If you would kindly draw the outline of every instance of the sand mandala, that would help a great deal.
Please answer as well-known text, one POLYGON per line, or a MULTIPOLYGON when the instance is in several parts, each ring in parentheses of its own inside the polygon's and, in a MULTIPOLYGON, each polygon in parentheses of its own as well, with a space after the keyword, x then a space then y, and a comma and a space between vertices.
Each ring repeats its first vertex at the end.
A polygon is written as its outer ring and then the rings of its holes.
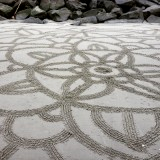
POLYGON ((160 30, 158 25, 140 24, 112 25, 102 24, 98 25, 76 26, 56 24, 39 25, 33 24, 1 24, 0 27, 0 159, 3 160, 156 160, 160 159, 160 30))

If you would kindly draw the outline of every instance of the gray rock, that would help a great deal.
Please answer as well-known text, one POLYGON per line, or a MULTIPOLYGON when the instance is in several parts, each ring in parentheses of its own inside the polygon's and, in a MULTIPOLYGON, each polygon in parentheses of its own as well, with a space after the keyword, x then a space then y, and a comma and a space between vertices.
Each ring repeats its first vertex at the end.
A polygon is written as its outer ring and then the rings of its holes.
POLYGON ((91 9, 97 8, 97 0, 91 0, 89 6, 91 9))
POLYGON ((140 18, 140 11, 138 10, 134 10, 136 11, 132 11, 122 14, 120 17, 120 19, 136 19, 140 18))
POLYGON ((13 12, 13 8, 7 5, 0 3, 0 15, 5 17, 10 18, 13 12))
POLYGON ((40 4, 40 8, 46 11, 48 11, 50 7, 50 0, 41 0, 40 4))
POLYGON ((151 15, 147 18, 147 22, 152 23, 160 23, 160 17, 154 16, 155 15, 151 15))
POLYGON ((155 5, 155 3, 148 0, 135 0, 139 5, 147 7, 154 5, 155 5))
POLYGON ((111 13, 118 15, 116 16, 121 16, 123 13, 121 9, 122 8, 116 8, 118 7, 114 8, 111 10, 111 13))
POLYGON ((26 10, 19 11, 16 15, 16 20, 23 20, 29 17, 31 12, 31 9, 24 9, 26 10))
POLYGON ((47 14, 45 11, 40 8, 38 7, 40 6, 36 6, 36 7, 32 9, 31 14, 32 17, 43 19, 46 18, 47 14))
POLYGON ((15 3, 17 1, 15 0, 0 0, 0 3, 11 5, 15 3))
POLYGON ((134 0, 115 0, 116 4, 123 7, 132 7, 134 4, 135 3, 134 0))
POLYGON ((149 13, 157 16, 160 16, 160 5, 154 5, 152 6, 147 8, 142 12, 145 14, 149 13))
POLYGON ((104 12, 106 11, 102 8, 98 8, 96 9, 92 9, 85 12, 84 12, 82 16, 84 17, 88 17, 95 16, 100 12, 104 12))
POLYGON ((73 11, 70 16, 71 19, 76 19, 82 17, 82 12, 80 11, 73 11))
POLYGON ((114 19, 118 16, 116 14, 110 13, 104 13, 102 12, 100 13, 96 16, 98 21, 101 22, 102 22, 112 19, 114 19))
POLYGON ((62 8, 58 10, 52 10, 48 12, 49 15, 52 20, 59 22, 66 21, 69 17, 71 15, 71 11, 66 8, 62 8))
POLYGON ((97 19, 96 16, 90 16, 92 17, 87 17, 75 19, 78 21, 76 22, 80 24, 87 23, 92 23, 96 24, 97 23, 97 19))
POLYGON ((110 1, 104 1, 104 7, 106 11, 107 12, 111 12, 112 9, 116 7, 116 4, 114 2, 110 1))
POLYGON ((0 16, 0 21, 6 20, 6 18, 2 16, 0 16))
POLYGON ((68 0, 66 3, 67 8, 68 8, 72 11, 78 10, 82 10, 82 11, 86 9, 87 5, 86 3, 82 3, 78 1, 74 0, 68 0))
POLYGON ((65 3, 64 0, 51 0, 50 7, 51 10, 55 9, 56 10, 60 8, 64 7, 65 3))
POLYGON ((109 0, 98 0, 97 4, 98 8, 103 8, 107 11, 105 12, 109 12, 115 7, 116 7, 115 3, 109 0))
POLYGON ((24 20, 23 19, 23 23, 30 23, 43 24, 43 21, 38 18, 30 17, 28 18, 24 20))

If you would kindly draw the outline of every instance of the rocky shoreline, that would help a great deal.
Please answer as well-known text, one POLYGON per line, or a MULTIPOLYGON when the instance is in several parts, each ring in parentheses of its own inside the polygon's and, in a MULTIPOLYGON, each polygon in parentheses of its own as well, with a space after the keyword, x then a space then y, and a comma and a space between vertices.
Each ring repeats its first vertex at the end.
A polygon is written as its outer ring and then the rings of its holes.
POLYGON ((160 0, 88 0, 86 3, 86 0, 0 0, 0 20, 12 19, 21 20, 25 22, 32 23, 45 23, 47 18, 48 19, 58 22, 62 22, 69 19, 76 20, 76 25, 79 25, 83 23, 104 23, 112 21, 129 22, 141 22, 146 21, 150 23, 160 23, 160 0))

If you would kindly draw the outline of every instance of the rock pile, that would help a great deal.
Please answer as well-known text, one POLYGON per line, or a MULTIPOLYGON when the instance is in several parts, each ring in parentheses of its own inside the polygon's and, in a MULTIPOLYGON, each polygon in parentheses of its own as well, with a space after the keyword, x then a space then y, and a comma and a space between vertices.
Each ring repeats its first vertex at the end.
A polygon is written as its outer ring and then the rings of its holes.
POLYGON ((156 22, 160 23, 160 0, 0 0, 0 20, 4 20, 4 19, 13 17, 14 15, 17 20, 21 20, 28 19, 25 21, 31 21, 36 18, 38 20, 50 19, 54 21, 59 22, 65 21, 68 19, 76 20, 81 23, 102 23, 114 19, 137 19, 146 20, 149 22, 156 22), (16 11, 18 7, 18 12, 16 11))

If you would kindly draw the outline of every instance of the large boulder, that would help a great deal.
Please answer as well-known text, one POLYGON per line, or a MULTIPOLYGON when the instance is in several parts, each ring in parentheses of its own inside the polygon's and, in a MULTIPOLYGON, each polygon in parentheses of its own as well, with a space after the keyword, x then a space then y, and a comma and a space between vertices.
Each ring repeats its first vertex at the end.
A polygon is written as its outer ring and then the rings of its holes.
POLYGON ((7 4, 7 5, 11 5, 15 3, 17 1, 15 0, 0 0, 0 3, 7 4))
POLYGON ((96 16, 98 21, 98 22, 102 22, 112 19, 114 19, 118 16, 116 14, 110 13, 104 13, 102 12, 100 13, 96 16))
POLYGON ((64 7, 65 3, 64 0, 51 0, 50 7, 50 9, 55 9, 56 10, 60 8, 64 7))
MULTIPOLYGON (((35 7, 37 5, 38 1, 36 0, 22 0, 21 4, 19 8, 19 11, 22 10, 35 7)), ((17 9, 17 8, 19 4, 19 0, 14 4, 13 8, 14 10, 17 9)))
POLYGON ((68 8, 72 11, 78 10, 82 10, 82 11, 86 9, 87 8, 87 4, 85 3, 81 3, 80 1, 72 0, 68 0, 66 3, 67 8, 68 8))
POLYGON ((80 11, 73 11, 70 16, 71 19, 76 19, 82 17, 82 12, 80 11))
POLYGON ((88 17, 80 18, 76 19, 78 23, 76 24, 80 24, 78 25, 85 23, 91 23, 96 24, 97 23, 97 19, 96 16, 90 16, 92 17, 88 17))
POLYGON ((26 10, 19 11, 16 15, 16 19, 19 20, 23 20, 29 17, 31 13, 31 9, 24 9, 26 10))
POLYGON ((115 0, 116 4, 123 7, 132 7, 134 5, 135 1, 133 0, 115 0))
POLYGON ((115 6, 116 8, 116 4, 113 2, 109 0, 98 0, 97 5, 99 8, 103 8, 107 11, 105 12, 110 12, 115 6))
POLYGON ((46 11, 48 11, 50 7, 50 0, 41 0, 40 3, 40 8, 46 11))
POLYGON ((135 0, 138 5, 147 7, 157 4, 149 0, 135 0))
POLYGON ((151 15, 147 18, 147 22, 152 23, 160 23, 160 17, 154 16, 155 15, 151 15))
POLYGON ((12 16, 13 12, 13 8, 7 5, 0 3, 0 15, 6 17, 6 18, 10 18, 12 16))
POLYGON ((49 15, 52 20, 59 22, 66 21, 69 17, 71 15, 71 11, 66 8, 62 8, 58 10, 52 10, 48 12, 49 15))
POLYGON ((121 9, 121 8, 116 7, 112 9, 111 12, 112 13, 117 15, 118 17, 122 15, 123 13, 121 9))
POLYGON ((38 6, 36 6, 36 7, 32 9, 31 14, 32 17, 43 19, 46 18, 47 14, 47 13, 38 6))
POLYGON ((120 17, 120 19, 136 19, 140 18, 140 10, 134 10, 136 11, 132 11, 122 14, 120 17))
POLYGON ((97 0, 91 0, 89 4, 89 7, 92 9, 97 8, 97 0))
POLYGON ((142 12, 145 14, 149 13, 157 16, 160 16, 160 5, 154 5, 152 6, 147 8, 142 12))
POLYGON ((96 9, 92 9, 85 12, 84 12, 82 16, 84 17, 88 17, 95 16, 100 12, 104 12, 106 11, 102 8, 98 8, 96 9))

